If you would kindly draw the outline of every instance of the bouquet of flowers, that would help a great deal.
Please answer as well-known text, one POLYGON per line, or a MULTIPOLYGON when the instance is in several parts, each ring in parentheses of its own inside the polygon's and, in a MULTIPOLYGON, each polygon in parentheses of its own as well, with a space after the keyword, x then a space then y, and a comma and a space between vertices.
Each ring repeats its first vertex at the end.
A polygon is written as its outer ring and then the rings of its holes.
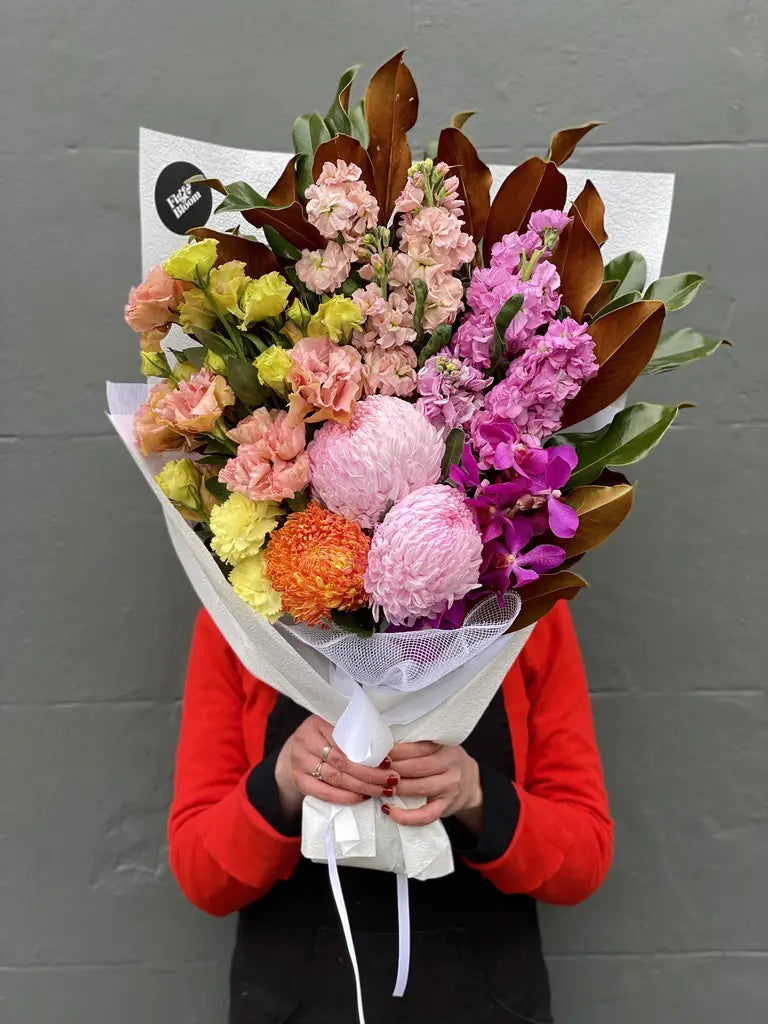
MULTIPOLYGON (((222 193, 219 211, 241 211, 245 231, 202 228, 130 293, 125 320, 140 336, 142 373, 155 380, 147 390, 112 388, 112 417, 165 506, 170 536, 198 594, 249 671, 335 723, 338 743, 352 759, 378 764, 396 738, 461 742, 473 727, 535 623, 558 600, 572 598, 585 584, 573 565, 619 526, 631 507, 634 487, 615 469, 635 463, 655 446, 683 406, 624 403, 626 391, 639 374, 663 372, 712 353, 720 343, 685 327, 662 335, 665 313, 688 305, 703 281, 692 273, 646 282, 645 259, 632 251, 603 264, 604 204, 591 181, 568 207, 562 165, 594 123, 554 134, 547 159, 532 157, 512 170, 491 202, 491 174, 463 130, 467 114, 456 115, 422 159, 413 160, 406 135, 416 121, 419 96, 400 53, 375 72, 360 103, 349 105, 355 67, 344 73, 328 114, 299 117, 293 127, 294 152, 268 196, 243 183, 198 177, 195 184, 222 193), (188 343, 168 345, 170 326, 178 324, 188 343)), ((450 846, 439 822, 423 830, 402 830, 365 804, 342 811, 306 801, 304 854, 428 878, 451 870, 450 846)))

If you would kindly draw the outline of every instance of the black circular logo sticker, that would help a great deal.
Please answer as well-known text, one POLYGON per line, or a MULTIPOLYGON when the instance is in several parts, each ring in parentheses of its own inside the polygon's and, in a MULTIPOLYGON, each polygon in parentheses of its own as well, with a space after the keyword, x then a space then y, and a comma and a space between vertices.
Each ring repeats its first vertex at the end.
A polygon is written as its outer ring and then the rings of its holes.
POLYGON ((185 183, 187 178, 202 173, 195 165, 184 161, 179 161, 166 166, 158 176, 155 187, 155 202, 158 215, 165 226, 174 233, 184 235, 189 229, 205 225, 211 213, 212 205, 211 190, 207 187, 191 183, 185 183))

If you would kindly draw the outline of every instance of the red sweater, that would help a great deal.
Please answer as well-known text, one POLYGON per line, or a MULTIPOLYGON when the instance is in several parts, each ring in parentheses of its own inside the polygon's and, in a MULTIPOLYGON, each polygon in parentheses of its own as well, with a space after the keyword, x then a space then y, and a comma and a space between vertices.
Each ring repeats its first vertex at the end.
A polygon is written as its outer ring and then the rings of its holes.
MULTIPOLYGON (((503 680, 503 696, 514 754, 519 816, 512 840, 503 855, 492 862, 467 862, 504 893, 524 893, 546 902, 570 904, 582 901, 600 885, 612 858, 612 829, 582 662, 568 607, 561 601, 534 629, 524 649, 503 680)), ((262 759, 266 722, 277 698, 276 692, 244 670, 204 609, 197 618, 189 661, 176 766, 175 792, 169 820, 170 859, 175 876, 190 902, 215 915, 229 914, 262 897, 278 880, 289 878, 300 857, 300 839, 278 833, 249 802, 245 786, 250 769, 262 759)))

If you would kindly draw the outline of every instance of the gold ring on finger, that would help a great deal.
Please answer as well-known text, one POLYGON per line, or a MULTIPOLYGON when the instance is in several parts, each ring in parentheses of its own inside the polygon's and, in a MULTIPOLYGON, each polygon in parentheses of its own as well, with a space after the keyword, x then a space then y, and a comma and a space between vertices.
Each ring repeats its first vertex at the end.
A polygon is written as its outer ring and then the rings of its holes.
POLYGON ((322 781, 322 774, 323 760, 320 760, 314 769, 311 773, 311 776, 316 779, 322 781))
POLYGON ((331 745, 326 744, 323 748, 321 755, 321 762, 326 762, 329 756, 332 749, 331 745))

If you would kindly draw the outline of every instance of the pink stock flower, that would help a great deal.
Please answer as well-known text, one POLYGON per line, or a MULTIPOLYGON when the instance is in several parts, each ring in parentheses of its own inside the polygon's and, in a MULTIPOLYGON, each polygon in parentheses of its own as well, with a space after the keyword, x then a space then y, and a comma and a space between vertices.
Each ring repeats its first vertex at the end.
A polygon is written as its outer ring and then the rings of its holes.
POLYGON ((228 432, 228 436, 238 443, 237 455, 220 470, 218 478, 229 490, 243 493, 254 501, 277 501, 292 497, 309 484, 309 458, 305 450, 305 429, 303 423, 289 425, 287 412, 260 408, 228 432))
POLYGON ((364 351, 374 347, 391 348, 412 344, 417 337, 413 326, 412 305, 404 293, 394 291, 386 301, 382 296, 378 285, 369 284, 366 289, 358 289, 352 297, 365 317, 365 322, 361 331, 356 331, 353 339, 358 348, 364 351))
POLYGON ((423 328, 427 331, 431 331, 440 324, 453 322, 463 305, 463 287, 461 281, 438 266, 426 267, 423 277, 427 285, 428 293, 424 306, 423 319, 423 328))
POLYGON ((328 337, 306 337, 298 341, 290 353, 293 365, 287 376, 293 392, 290 398, 290 420, 295 422, 306 417, 310 422, 325 419, 348 421, 362 390, 362 362, 359 352, 351 345, 334 345, 328 337))
POLYGON ((336 241, 330 241, 324 250, 303 250, 301 257, 294 266, 298 277, 310 290, 318 294, 334 292, 346 279, 350 270, 350 257, 336 241))
POLYGON ((159 351, 160 342, 167 333, 177 311, 179 303, 184 292, 190 285, 184 282, 174 280, 165 271, 160 264, 152 267, 143 281, 138 286, 131 288, 128 302, 125 308, 125 322, 136 332, 142 335, 142 349, 149 351, 159 351))
POLYGON ((453 487, 438 484, 419 488, 395 504, 373 534, 364 582, 375 616, 382 612, 392 625, 411 625, 419 618, 432 618, 477 587, 482 556, 482 541, 471 511, 453 487))
POLYGON ((474 242, 468 234, 462 230, 462 222, 456 215, 441 207, 429 206, 404 219, 400 232, 400 248, 418 262, 427 265, 437 264, 447 271, 454 271, 474 258, 476 246, 474 242))
POLYGON ((551 209, 532 212, 529 222, 529 228, 532 232, 536 232, 543 237, 544 231, 552 231, 558 233, 562 232, 569 222, 570 217, 562 211, 551 209))
POLYGON ((451 349, 454 354, 480 370, 489 368, 492 360, 493 337, 494 333, 494 321, 489 315, 483 314, 470 313, 460 325, 453 337, 451 344, 451 349))
POLYGON ((308 219, 325 238, 334 239, 340 234, 349 242, 359 237, 377 224, 379 210, 377 201, 368 190, 364 182, 360 180, 362 172, 359 166, 340 160, 335 163, 326 161, 316 183, 306 189, 306 211, 308 219))
POLYGON ((167 421, 159 417, 156 406, 174 390, 174 384, 168 380, 161 380, 151 388, 144 403, 135 414, 133 425, 135 439, 142 454, 146 456, 152 453, 176 449, 185 444, 185 438, 170 427, 167 421))
POLYGON ((413 177, 409 177, 400 195, 395 202, 395 213, 406 214, 415 212, 423 205, 425 196, 423 187, 423 174, 421 177, 421 187, 413 177))
POLYGON ((335 423, 325 424, 315 435, 307 448, 310 457, 312 494, 333 511, 357 522, 364 528, 373 528, 391 504, 419 487, 439 480, 444 449, 439 433, 412 404, 397 397, 375 395, 358 404, 348 426, 335 423))
POLYGON ((180 381, 177 388, 171 391, 159 401, 156 407, 157 416, 166 421, 172 429, 186 436, 194 436, 201 433, 209 433, 217 423, 226 407, 234 404, 235 396, 224 377, 213 373, 207 369, 202 369, 187 380, 180 381))
POLYGON ((516 273, 519 268, 521 254, 529 257, 538 249, 542 247, 542 238, 536 231, 530 230, 522 235, 516 232, 508 233, 492 246, 492 258, 491 265, 496 268, 500 268, 510 273, 516 273))
POLYGON ((416 404, 433 425, 445 432, 468 423, 482 405, 482 391, 492 383, 491 379, 483 376, 475 367, 458 359, 439 354, 428 359, 418 375, 418 390, 421 397, 416 404))
POLYGON ((413 393, 416 387, 416 374, 417 356, 412 346, 407 344, 392 348, 374 347, 363 354, 363 387, 366 397, 377 393, 389 396, 407 397, 413 393))

